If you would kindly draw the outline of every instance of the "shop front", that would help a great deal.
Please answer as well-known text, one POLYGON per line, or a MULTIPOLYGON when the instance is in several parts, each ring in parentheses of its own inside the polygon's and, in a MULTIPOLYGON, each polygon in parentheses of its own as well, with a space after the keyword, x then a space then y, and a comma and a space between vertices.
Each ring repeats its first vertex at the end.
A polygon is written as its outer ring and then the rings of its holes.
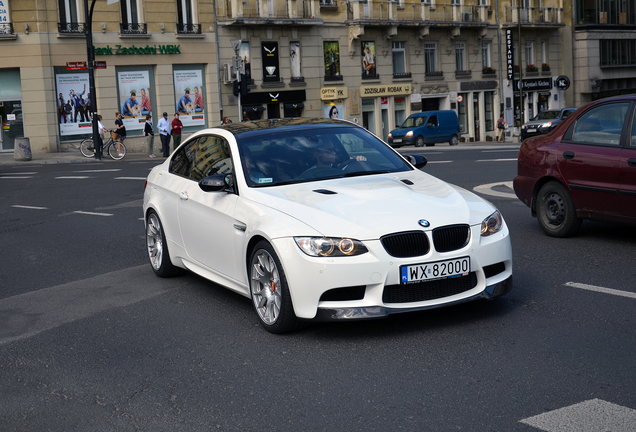
POLYGON ((410 113, 410 104, 408 98, 411 97, 412 86, 409 82, 404 84, 382 85, 377 85, 361 86, 360 91, 362 120, 362 124, 366 129, 387 141, 389 132, 399 126, 410 113))
MULTIPOLYGON (((552 77, 544 77, 533 79, 522 79, 523 85, 522 100, 520 100, 519 84, 519 80, 514 80, 513 84, 514 94, 514 110, 515 126, 519 126, 535 116, 538 113, 547 109, 560 107, 554 106, 550 107, 550 100, 553 88, 552 77), (524 107, 523 120, 520 121, 521 117, 521 106, 522 102, 524 107)), ((557 101, 554 105, 558 105, 557 101)))
POLYGON ((497 96, 497 90, 498 86, 497 81, 472 81, 472 82, 460 82, 460 90, 457 94, 456 98, 458 117, 460 126, 460 130, 465 141, 484 141, 494 139, 496 135, 495 122, 496 118, 495 107, 497 96))
POLYGON ((22 93, 19 69, 5 69, 0 71, 0 123, 2 126, 0 129, 0 152, 13 151, 15 144, 15 138, 24 136, 24 128, 22 102, 22 93))
POLYGON ((305 90, 294 90, 290 91, 251 92, 241 98, 242 109, 250 120, 259 120, 263 118, 272 119, 287 117, 301 117, 306 99, 306 94, 305 90))

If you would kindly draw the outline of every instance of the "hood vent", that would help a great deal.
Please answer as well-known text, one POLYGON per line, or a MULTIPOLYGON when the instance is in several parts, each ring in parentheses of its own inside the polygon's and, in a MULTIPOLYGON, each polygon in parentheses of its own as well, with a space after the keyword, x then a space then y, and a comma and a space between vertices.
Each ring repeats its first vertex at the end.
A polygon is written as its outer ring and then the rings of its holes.
POLYGON ((411 180, 407 179, 403 179, 400 181, 407 185, 412 185, 414 184, 411 180))
POLYGON ((318 193, 322 194, 329 195, 337 194, 338 193, 330 190, 324 189, 317 189, 312 191, 318 193))

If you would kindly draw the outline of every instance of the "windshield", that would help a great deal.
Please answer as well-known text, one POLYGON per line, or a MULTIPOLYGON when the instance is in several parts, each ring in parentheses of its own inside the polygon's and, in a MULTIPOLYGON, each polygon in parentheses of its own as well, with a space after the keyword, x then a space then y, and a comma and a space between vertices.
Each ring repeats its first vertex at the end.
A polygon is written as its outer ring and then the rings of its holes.
POLYGON ((298 131, 267 133, 238 139, 240 156, 247 184, 252 187, 263 187, 345 177, 407 171, 413 169, 408 165, 385 144, 369 132, 359 127, 335 127, 324 126, 315 129, 298 131))
POLYGON ((554 119, 558 117, 560 111, 544 111, 542 112, 541 112, 531 119, 531 121, 538 120, 550 120, 554 119))

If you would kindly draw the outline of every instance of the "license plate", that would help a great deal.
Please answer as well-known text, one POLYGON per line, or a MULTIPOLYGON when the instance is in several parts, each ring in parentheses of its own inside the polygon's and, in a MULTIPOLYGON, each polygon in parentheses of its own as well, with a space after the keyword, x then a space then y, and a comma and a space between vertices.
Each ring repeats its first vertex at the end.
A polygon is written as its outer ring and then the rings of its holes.
POLYGON ((434 262, 410 265, 400 267, 401 277, 401 283, 406 284, 418 282, 425 282, 434 280, 465 276, 469 274, 470 270, 470 257, 463 257, 454 259, 434 262))
POLYGON ((534 129, 527 129, 527 132, 530 133, 535 133, 536 131, 536 129, 532 128, 534 129))
POLYGON ((401 143, 402 141, 402 139, 394 139, 393 141, 396 143, 401 143))

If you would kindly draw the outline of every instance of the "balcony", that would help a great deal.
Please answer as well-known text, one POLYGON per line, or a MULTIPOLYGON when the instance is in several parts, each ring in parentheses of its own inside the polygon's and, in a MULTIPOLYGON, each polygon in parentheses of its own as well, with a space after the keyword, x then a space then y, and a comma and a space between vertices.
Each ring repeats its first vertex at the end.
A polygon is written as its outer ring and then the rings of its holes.
POLYGON ((444 76, 442 71, 426 71, 425 74, 425 78, 427 81, 430 80, 443 80, 444 76))
POLYGON ((0 37, 15 36, 12 23, 0 23, 0 37))
POLYGON ((147 35, 147 23, 120 23, 120 35, 147 35))
POLYGON ((86 27, 84 23, 66 23, 58 22, 58 33, 65 35, 79 35, 84 36, 85 34, 86 27))
POLYGON ((274 0, 227 0, 217 3, 217 15, 219 18, 219 24, 227 26, 238 25, 318 25, 324 23, 320 16, 320 9, 319 0, 287 0, 283 2, 274 0))
POLYGON ((319 5, 321 9, 332 9, 336 10, 338 9, 338 5, 337 0, 319 0, 319 5))
POLYGON ((545 25, 560 26, 564 26, 563 17, 563 8, 551 7, 541 7, 537 8, 533 7, 525 8, 520 8, 517 6, 505 6, 504 11, 504 22, 510 24, 518 24, 520 23, 525 26, 540 26, 545 25))
POLYGON ((380 79, 380 75, 376 73, 362 73, 361 78, 363 80, 378 80, 380 79))
POLYGON ((593 7, 585 8, 582 12, 576 24, 578 26, 582 25, 595 27, 600 26, 604 27, 609 26, 632 26, 632 27, 636 26, 636 13, 630 10, 622 4, 618 3, 617 7, 611 8, 612 10, 608 11, 600 5, 593 7))
POLYGON ((404 72, 400 73, 394 72, 393 75, 393 79, 410 79, 412 76, 413 75, 409 72, 404 72))
POLYGON ((178 23, 177 22, 176 27, 177 34, 182 35, 200 35, 201 33, 201 26, 200 24, 178 23))
POLYGON ((350 0, 350 7, 349 20, 369 26, 383 26, 392 25, 404 27, 409 26, 418 26, 424 23, 431 25, 480 27, 488 25, 491 8, 487 5, 469 6, 442 4, 431 4, 427 2, 412 1, 406 2, 368 0, 365 4, 364 0, 350 0))

